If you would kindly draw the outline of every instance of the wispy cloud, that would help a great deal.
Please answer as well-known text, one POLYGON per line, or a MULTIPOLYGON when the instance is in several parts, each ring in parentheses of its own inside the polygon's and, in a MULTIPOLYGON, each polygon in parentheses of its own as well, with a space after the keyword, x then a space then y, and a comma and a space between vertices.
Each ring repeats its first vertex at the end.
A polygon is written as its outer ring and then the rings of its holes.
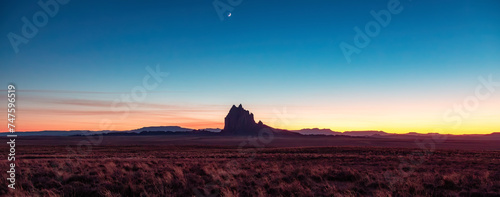
MULTIPOLYGON (((25 89, 20 89, 22 90, 17 90, 17 92, 26 93, 38 93, 45 94, 49 93, 62 94, 93 94, 112 95, 129 94, 131 93, 130 91, 126 92, 106 91, 108 92, 102 91, 84 91, 64 90, 45 90, 25 89)), ((148 91, 148 93, 179 93, 184 91, 148 91)), ((5 92, 6 94, 7 90, 6 89, 2 89, 0 92, 5 92)))

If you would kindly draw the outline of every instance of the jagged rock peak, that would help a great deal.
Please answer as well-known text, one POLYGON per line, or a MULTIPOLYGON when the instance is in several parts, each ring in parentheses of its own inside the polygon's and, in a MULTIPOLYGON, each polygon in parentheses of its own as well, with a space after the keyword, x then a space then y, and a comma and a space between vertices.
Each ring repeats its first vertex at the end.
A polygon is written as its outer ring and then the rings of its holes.
POLYGON ((257 123, 255 122, 253 113, 251 113, 247 110, 245 110, 241 104, 237 108, 234 104, 229 111, 229 112, 225 118, 225 124, 224 128, 221 132, 221 134, 226 135, 237 135, 254 136, 258 136, 260 132, 264 131, 271 132, 276 135, 300 136, 302 134, 293 133, 288 131, 282 130, 277 130, 273 128, 266 125, 261 121, 257 123))
POLYGON ((237 108, 234 104, 225 118, 225 125, 222 133, 236 135, 256 135, 263 125, 262 123, 258 124, 255 122, 253 113, 248 112, 250 111, 244 109, 241 103, 237 108))

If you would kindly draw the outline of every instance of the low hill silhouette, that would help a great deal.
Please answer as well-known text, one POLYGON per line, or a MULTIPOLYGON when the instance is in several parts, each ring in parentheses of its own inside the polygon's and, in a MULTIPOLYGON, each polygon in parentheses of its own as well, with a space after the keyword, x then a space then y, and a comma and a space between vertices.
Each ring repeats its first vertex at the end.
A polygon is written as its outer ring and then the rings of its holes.
MULTIPOLYGON (((223 130, 216 128, 199 129, 185 128, 178 126, 152 126, 144 127, 132 130, 118 131, 105 130, 97 131, 82 130, 60 131, 34 131, 18 132, 17 135, 22 136, 89 136, 93 135, 116 136, 164 135, 177 136, 195 135, 210 136, 255 136, 272 134, 276 136, 294 136, 298 137, 315 136, 329 136, 333 137, 337 136, 354 137, 389 138, 411 139, 418 138, 433 138, 437 136, 463 140, 500 140, 500 132, 495 132, 488 134, 468 134, 458 135, 431 133, 416 133, 412 132, 404 134, 387 133, 382 131, 347 131, 341 132, 328 129, 322 129, 316 128, 296 130, 286 130, 273 128, 265 124, 261 121, 255 123, 254 115, 247 110, 240 104, 238 107, 232 106, 225 118, 225 124, 223 130)), ((0 137, 9 135, 9 132, 0 133, 0 137)))

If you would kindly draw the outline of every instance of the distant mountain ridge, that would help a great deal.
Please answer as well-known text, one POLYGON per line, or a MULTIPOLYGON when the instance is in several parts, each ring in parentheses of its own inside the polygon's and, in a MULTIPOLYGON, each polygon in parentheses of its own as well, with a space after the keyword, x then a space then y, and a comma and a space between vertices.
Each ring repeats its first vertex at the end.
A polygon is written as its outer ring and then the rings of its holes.
POLYGON ((150 126, 148 127, 143 127, 139 129, 131 130, 133 132, 151 131, 164 131, 181 132, 185 132, 194 130, 194 129, 179 127, 181 126, 150 126))
MULTIPOLYGON (((101 134, 108 135, 225 135, 248 136, 259 136, 263 131, 267 132, 271 132, 275 135, 290 136, 303 136, 312 135, 335 136, 368 137, 381 137, 388 138, 395 137, 400 138, 431 137, 434 135, 445 135, 432 133, 424 134, 417 133, 397 134, 393 134, 382 131, 350 131, 340 132, 327 129, 312 128, 297 130, 286 130, 273 128, 260 121, 256 124, 253 113, 247 110, 240 104, 237 108, 234 104, 225 118, 225 122, 224 129, 213 128, 199 129, 184 128, 179 126, 154 126, 144 127, 132 130, 120 131, 112 131, 108 130, 98 131, 81 130, 63 131, 45 131, 23 132, 15 132, 19 136, 70 136, 93 135, 101 134)), ((500 140, 500 133, 492 133, 490 134, 480 134, 458 135, 457 137, 467 139, 469 138, 485 140, 500 140)), ((6 136, 11 133, 0 133, 0 136, 6 136)), ((455 135, 446 135, 450 137, 455 135)))
POLYGON ((289 130, 292 132, 299 133, 303 135, 338 135, 342 134, 342 132, 334 131, 330 129, 308 128, 304 128, 306 129, 294 130, 289 130))
POLYGON ((312 128, 306 128, 308 129, 294 130, 290 130, 293 132, 299 133, 303 135, 337 135, 356 136, 381 136, 388 135, 390 134, 383 131, 345 131, 343 132, 333 131, 330 129, 324 128, 326 129, 312 128))
MULTIPOLYGON (((143 127, 138 129, 118 131, 116 130, 88 131, 90 130, 78 130, 62 131, 58 130, 50 131, 52 130, 40 131, 36 131, 18 132, 14 133, 19 136, 64 136, 87 135, 105 134, 116 133, 130 133, 153 132, 188 132, 195 131, 197 129, 185 128, 178 126, 152 126, 148 127, 143 127)), ((214 128, 209 128, 205 129, 199 129, 205 131, 216 133, 220 132, 222 129, 214 128)), ((0 136, 6 136, 11 133, 5 132, 0 134, 0 136)))

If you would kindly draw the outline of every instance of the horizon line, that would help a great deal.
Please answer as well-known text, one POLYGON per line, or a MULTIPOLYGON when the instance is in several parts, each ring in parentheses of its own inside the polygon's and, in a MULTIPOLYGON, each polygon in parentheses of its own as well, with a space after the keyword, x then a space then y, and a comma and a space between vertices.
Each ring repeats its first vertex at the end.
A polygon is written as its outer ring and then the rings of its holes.
MULTIPOLYGON (((477 134, 479 133, 470 133, 456 134, 452 134, 448 133, 444 134, 436 132, 429 132, 425 133, 421 132, 414 132, 400 133, 388 132, 381 130, 363 130, 335 131, 329 128, 304 128, 295 130, 287 129, 273 128, 276 129, 290 131, 290 132, 304 130, 309 129, 326 130, 330 130, 330 132, 335 133, 358 132, 382 132, 388 134, 401 135, 414 134, 433 135, 431 134, 446 135, 460 136, 469 135, 488 135, 493 134, 500 133, 500 131, 496 132, 477 134)), ((73 130, 49 130, 27 131, 17 131, 14 133, 33 132, 45 132, 49 131, 64 132, 78 131, 99 132, 103 131, 118 132, 124 132, 136 130, 144 128, 153 127, 176 127, 193 130, 221 129, 220 130, 222 131, 224 129, 218 128, 207 128, 197 129, 179 126, 171 125, 169 126, 145 126, 133 129, 125 130, 73 130)), ((7 131, 6 131, 2 131, 1 133, 11 133, 7 131)), ((176 131, 179 132, 186 132, 184 131, 176 131)))

